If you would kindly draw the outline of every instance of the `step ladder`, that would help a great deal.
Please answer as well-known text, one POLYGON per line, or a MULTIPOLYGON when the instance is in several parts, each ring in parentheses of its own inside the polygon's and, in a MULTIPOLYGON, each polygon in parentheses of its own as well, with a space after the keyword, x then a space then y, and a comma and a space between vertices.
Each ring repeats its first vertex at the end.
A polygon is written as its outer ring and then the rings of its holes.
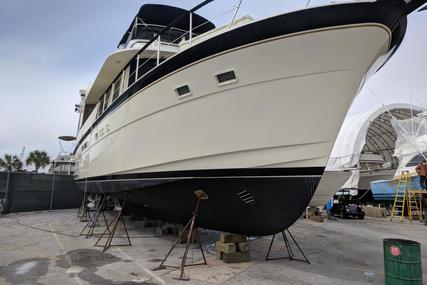
MULTIPOLYGON (((412 189, 408 192, 409 198, 408 204, 409 216, 411 223, 413 219, 414 220, 418 220, 421 221, 423 220, 422 203, 422 199, 420 194, 412 193, 412 189)), ((412 182, 411 180, 411 184, 412 186, 412 182)))
POLYGON ((412 193, 412 179, 408 171, 403 171, 400 175, 396 190, 393 206, 391 214, 391 220, 396 216, 400 216, 400 220, 402 223, 407 215, 411 223, 415 219, 422 220, 422 211, 420 195, 412 193))

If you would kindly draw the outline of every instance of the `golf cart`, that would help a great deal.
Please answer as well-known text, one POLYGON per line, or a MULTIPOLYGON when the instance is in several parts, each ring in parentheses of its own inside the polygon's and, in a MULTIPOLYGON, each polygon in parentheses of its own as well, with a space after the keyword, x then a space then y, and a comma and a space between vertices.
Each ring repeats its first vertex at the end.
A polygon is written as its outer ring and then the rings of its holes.
POLYGON ((358 196, 358 190, 354 189, 342 189, 336 193, 333 197, 333 206, 331 210, 333 216, 338 216, 342 219, 350 217, 356 217, 360 219, 364 219, 365 214, 360 203, 358 196))

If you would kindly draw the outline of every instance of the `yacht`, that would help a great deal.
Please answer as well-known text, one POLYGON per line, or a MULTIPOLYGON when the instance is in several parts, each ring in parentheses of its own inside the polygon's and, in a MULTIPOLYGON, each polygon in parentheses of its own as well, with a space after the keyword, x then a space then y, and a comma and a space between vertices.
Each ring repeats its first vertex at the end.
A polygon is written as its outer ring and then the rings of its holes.
POLYGON ((72 175, 74 174, 73 170, 74 166, 74 160, 72 155, 70 154, 62 154, 60 153, 51 161, 49 170, 48 171, 49 174, 62 175, 72 175))
POLYGON ((382 0, 349 2, 307 8, 282 14, 256 21, 247 15, 219 28, 196 12, 213 0, 207 0, 189 10, 163 5, 146 4, 142 6, 118 44, 118 49, 108 56, 91 86, 81 91, 80 116, 75 153, 77 182, 83 191, 108 194, 127 200, 132 209, 150 217, 172 222, 186 223, 191 216, 196 201, 195 192, 202 190, 208 199, 201 202, 197 219, 198 227, 249 235, 270 235, 286 229, 298 219, 309 203, 319 183, 335 140, 350 104, 367 78, 382 66, 401 43, 406 29, 407 14, 417 9, 427 1, 382 0))
POLYGON ((48 172, 48 173, 56 175, 74 175, 75 161, 72 152, 75 144, 74 143, 76 139, 74 136, 59 136, 58 138, 59 146, 60 150, 57 156, 50 162, 50 166, 48 172))

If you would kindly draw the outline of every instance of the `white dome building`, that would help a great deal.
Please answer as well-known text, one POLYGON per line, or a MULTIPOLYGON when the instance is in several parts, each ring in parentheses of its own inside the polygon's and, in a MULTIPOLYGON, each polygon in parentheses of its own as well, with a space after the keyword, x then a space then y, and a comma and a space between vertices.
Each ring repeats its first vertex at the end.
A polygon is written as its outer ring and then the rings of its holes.
POLYGON ((311 201, 311 205, 318 206, 324 204, 339 188, 353 188, 366 190, 370 188, 370 182, 376 180, 389 179, 393 177, 399 164, 398 158, 394 156, 397 135, 391 123, 392 118, 399 120, 403 120, 408 119, 424 111, 422 107, 401 103, 384 106, 378 109, 373 109, 352 115, 347 116, 342 126, 335 143, 324 175, 311 201))

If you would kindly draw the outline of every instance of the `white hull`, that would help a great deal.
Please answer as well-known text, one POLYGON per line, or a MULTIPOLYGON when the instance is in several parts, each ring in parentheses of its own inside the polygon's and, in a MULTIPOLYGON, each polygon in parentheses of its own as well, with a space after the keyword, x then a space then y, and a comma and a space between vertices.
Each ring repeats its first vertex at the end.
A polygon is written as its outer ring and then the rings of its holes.
MULTIPOLYGON (((390 31, 384 26, 376 24, 365 24, 330 28, 300 33, 255 43, 219 54, 187 66, 151 84, 130 98, 103 119, 85 140, 88 146, 84 151, 77 149, 78 178, 129 173, 206 169, 269 167, 325 167, 334 142, 347 111, 361 84, 364 75, 376 59, 388 51, 390 43, 390 31), (214 76, 217 72, 233 69, 237 76, 237 82, 219 87, 214 76), (179 99, 173 89, 187 83, 193 95, 179 99)), ((94 118, 93 113, 86 124, 91 125, 94 118)), ((82 128, 77 139, 81 138, 86 128, 82 128)))
POLYGON ((351 171, 330 171, 326 170, 322 176, 314 194, 309 204, 310 206, 315 207, 323 206, 327 201, 331 199, 331 198, 351 176, 351 171))

